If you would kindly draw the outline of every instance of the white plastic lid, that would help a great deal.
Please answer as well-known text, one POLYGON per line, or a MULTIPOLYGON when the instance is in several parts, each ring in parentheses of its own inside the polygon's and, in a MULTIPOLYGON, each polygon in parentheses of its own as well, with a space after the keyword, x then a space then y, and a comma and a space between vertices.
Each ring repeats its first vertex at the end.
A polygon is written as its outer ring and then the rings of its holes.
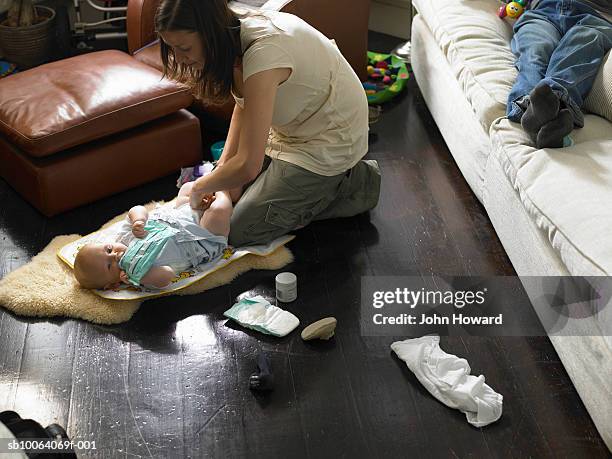
POLYGON ((275 279, 277 284, 286 285, 291 285, 296 283, 297 279, 296 275, 290 272, 284 272, 278 274, 275 279))

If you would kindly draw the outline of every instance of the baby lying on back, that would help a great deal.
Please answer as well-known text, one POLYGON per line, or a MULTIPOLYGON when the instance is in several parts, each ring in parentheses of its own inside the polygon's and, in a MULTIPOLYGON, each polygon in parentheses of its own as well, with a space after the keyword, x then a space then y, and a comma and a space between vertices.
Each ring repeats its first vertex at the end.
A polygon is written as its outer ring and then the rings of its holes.
POLYGON ((81 248, 76 256, 74 264, 74 275, 81 286, 90 289, 117 289, 122 283, 153 288, 165 288, 181 272, 218 258, 226 247, 232 209, 232 202, 228 193, 220 192, 204 197, 204 212, 198 222, 194 217, 189 202, 189 198, 193 181, 184 185, 178 193, 175 208, 163 207, 157 210, 154 217, 149 218, 148 211, 142 206, 136 206, 130 209, 127 220, 115 240, 107 243, 90 243, 81 248))

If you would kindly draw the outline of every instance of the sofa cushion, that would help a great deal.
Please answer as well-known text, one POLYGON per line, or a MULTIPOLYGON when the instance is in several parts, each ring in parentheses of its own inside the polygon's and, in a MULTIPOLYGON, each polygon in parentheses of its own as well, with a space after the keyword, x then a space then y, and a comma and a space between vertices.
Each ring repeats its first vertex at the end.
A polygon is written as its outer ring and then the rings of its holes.
POLYGON ((599 115, 612 122, 612 51, 607 53, 599 70, 590 93, 586 99, 584 105, 584 109, 588 111, 599 115))
POLYGON ((512 35, 512 27, 509 21, 500 19, 496 14, 500 3, 495 0, 413 0, 414 5, 432 32, 438 45, 446 57, 464 93, 480 123, 487 131, 495 119, 504 115, 508 95, 517 75, 514 65, 515 60, 509 45, 512 35))
MULTIPOLYGON (((228 99, 226 103, 219 105, 210 104, 200 99, 194 98, 192 106, 188 109, 193 112, 205 122, 206 127, 220 132, 228 130, 228 124, 231 118, 235 104, 233 98, 228 99)), ((160 43, 156 41, 147 46, 137 50, 134 54, 134 58, 141 62, 158 70, 163 73, 163 65, 160 52, 160 43)))
POLYGON ((188 89, 172 81, 163 78, 159 71, 139 62, 122 51, 111 50, 87 54, 51 63, 19 73, 0 80, 0 132, 29 155, 43 157, 68 148, 110 135, 167 115, 190 105, 192 97, 188 89))
POLYGON ((571 133, 575 145, 561 149, 537 149, 531 146, 528 138, 520 126, 505 119, 498 120, 490 129, 494 155, 501 165, 510 182, 517 191, 524 206, 539 228, 543 230, 572 275, 612 275, 612 240, 608 231, 612 226, 612 152, 612 123, 596 115, 586 115, 585 127, 571 133))

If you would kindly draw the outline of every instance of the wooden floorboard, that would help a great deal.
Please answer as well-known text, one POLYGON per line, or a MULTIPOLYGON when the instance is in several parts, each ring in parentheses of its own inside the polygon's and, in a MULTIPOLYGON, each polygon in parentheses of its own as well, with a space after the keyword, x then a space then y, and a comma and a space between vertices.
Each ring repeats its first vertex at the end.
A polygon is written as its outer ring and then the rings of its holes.
MULTIPOLYGON (((370 457, 379 458, 428 457, 610 457, 606 448, 547 337, 442 337, 442 349, 468 359, 475 374, 485 374, 488 383, 504 396, 504 414, 499 422, 482 429, 471 427, 460 412, 448 408, 431 397, 388 346, 399 337, 363 337, 359 326, 361 277, 368 275, 417 275, 431 283, 434 275, 515 275, 513 269, 483 209, 458 170, 413 80, 409 82, 407 92, 385 107, 380 121, 371 127, 370 158, 378 159, 383 175, 381 202, 374 211, 357 217, 316 222, 297 232, 297 238, 289 244, 296 260, 286 268, 299 276, 298 300, 285 306, 306 324, 332 314, 340 322, 335 337, 328 342, 306 343, 299 338, 299 330, 280 340, 227 323, 222 314, 242 295, 260 294, 273 301, 275 272, 252 270, 230 284, 198 295, 170 297, 147 301, 127 324, 109 327, 66 319, 38 320, 18 317, 0 308, 0 410, 12 409, 45 425, 55 422, 65 425, 73 439, 96 441, 98 449, 82 457, 277 457, 281 458, 370 457), (268 395, 255 395, 248 389, 248 377, 254 369, 257 354, 263 351, 271 357, 277 388, 268 395)), ((0 278, 24 264, 59 234, 88 233, 135 204, 170 198, 176 193, 173 176, 49 219, 41 216, 0 179, 0 278)), ((373 33, 372 42, 379 52, 390 49, 397 40, 373 33)), ((537 321, 532 310, 524 311, 526 321, 537 321)))

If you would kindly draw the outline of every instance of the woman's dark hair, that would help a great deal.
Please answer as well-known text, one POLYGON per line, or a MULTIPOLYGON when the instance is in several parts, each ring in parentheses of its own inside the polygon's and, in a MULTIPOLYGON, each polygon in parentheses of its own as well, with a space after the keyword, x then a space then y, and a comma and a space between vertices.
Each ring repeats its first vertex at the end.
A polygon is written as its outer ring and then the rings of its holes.
POLYGON ((197 68, 176 62, 173 49, 161 40, 161 56, 164 68, 164 75, 186 84, 191 87, 195 96, 214 104, 221 104, 229 99, 233 80, 233 68, 236 58, 242 55, 240 36, 240 22, 237 15, 228 7, 227 0, 161 0, 155 18, 156 32, 173 31, 182 31, 197 32, 202 40, 204 59, 203 68, 197 68))

